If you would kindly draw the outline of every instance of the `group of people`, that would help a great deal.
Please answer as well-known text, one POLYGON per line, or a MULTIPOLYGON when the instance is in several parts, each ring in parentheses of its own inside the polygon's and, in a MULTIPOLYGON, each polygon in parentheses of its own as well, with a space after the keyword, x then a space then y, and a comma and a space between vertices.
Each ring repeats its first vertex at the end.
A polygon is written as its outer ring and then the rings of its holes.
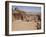
POLYGON ((29 22, 30 21, 34 20, 36 23, 36 21, 40 21, 41 19, 39 15, 35 15, 23 14, 13 14, 16 20, 20 20, 29 22))

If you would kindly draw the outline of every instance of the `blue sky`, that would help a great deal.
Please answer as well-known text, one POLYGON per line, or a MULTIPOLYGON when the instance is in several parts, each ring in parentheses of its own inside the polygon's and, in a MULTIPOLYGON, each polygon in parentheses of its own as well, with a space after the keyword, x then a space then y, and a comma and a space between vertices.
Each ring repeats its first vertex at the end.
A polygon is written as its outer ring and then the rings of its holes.
POLYGON ((41 7, 37 7, 29 6, 13 6, 13 9, 17 8, 17 9, 28 12, 41 12, 41 7))

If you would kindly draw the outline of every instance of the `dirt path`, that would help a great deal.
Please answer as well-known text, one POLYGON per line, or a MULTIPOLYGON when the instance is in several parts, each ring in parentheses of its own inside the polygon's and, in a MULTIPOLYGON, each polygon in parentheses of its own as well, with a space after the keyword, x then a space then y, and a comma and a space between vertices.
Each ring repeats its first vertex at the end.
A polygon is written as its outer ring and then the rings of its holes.
POLYGON ((36 27, 37 25, 34 21, 30 22, 20 21, 21 20, 17 21, 14 20, 12 27, 13 32, 14 31, 25 30, 36 30, 38 28, 36 27))

